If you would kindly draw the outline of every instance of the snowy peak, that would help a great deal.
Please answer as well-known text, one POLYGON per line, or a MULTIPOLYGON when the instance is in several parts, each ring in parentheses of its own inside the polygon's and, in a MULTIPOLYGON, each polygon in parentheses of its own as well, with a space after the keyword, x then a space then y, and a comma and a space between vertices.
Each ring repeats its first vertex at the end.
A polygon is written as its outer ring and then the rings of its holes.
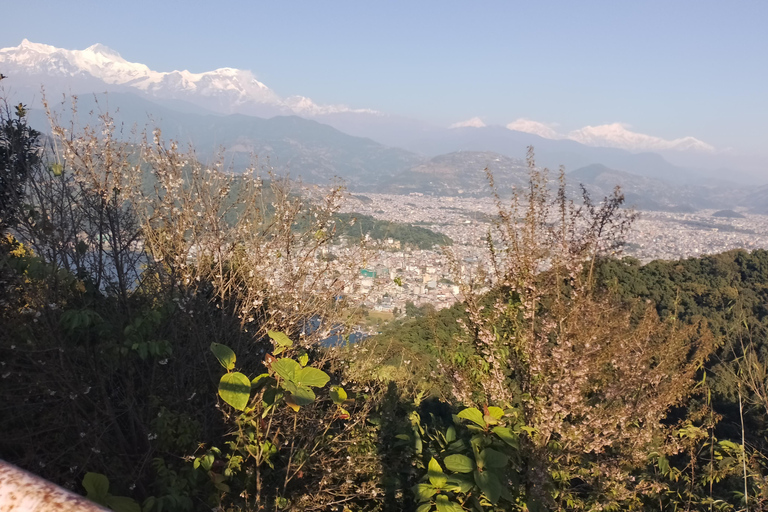
POLYGON ((690 136, 669 140, 654 136, 631 131, 628 126, 622 123, 612 123, 598 126, 589 126, 570 132, 567 137, 568 138, 589 146, 606 146, 638 151, 647 151, 670 150, 684 151, 689 150, 709 152, 715 151, 711 145, 690 136))
POLYGON ((98 43, 83 50, 69 50, 32 42, 24 39, 19 46, 0 49, 0 68, 6 75, 26 79, 29 85, 37 88, 41 85, 65 86, 63 79, 95 79, 106 84, 108 89, 123 91, 132 90, 153 98, 183 100, 224 113, 297 114, 310 116, 340 112, 373 112, 368 110, 354 110, 342 105, 318 105, 308 98, 301 96, 282 98, 255 77, 250 71, 226 67, 202 73, 193 73, 188 70, 164 72, 156 71, 143 64, 126 61, 117 51, 98 43))
POLYGON ((707 153, 715 152, 715 147, 694 137, 688 136, 670 140, 655 136, 632 131, 629 125, 618 122, 595 126, 588 126, 565 133, 557 132, 557 124, 551 124, 543 123, 524 118, 520 118, 513 122, 508 124, 507 128, 511 130, 535 134, 547 139, 558 140, 565 139, 575 141, 587 146, 596 147, 607 147, 618 148, 637 152, 652 151, 689 151, 707 153))
POLYGON ((89 52, 95 55, 103 57, 103 58, 124 63, 126 62, 120 55, 118 52, 106 46, 99 43, 96 43, 83 51, 84 54, 89 52))
MULTIPOLYGON (((16 49, 30 51, 38 53, 49 54, 54 52, 58 49, 52 46, 38 43, 32 43, 26 37, 16 49)), ((6 49, 10 50, 11 48, 6 49)))

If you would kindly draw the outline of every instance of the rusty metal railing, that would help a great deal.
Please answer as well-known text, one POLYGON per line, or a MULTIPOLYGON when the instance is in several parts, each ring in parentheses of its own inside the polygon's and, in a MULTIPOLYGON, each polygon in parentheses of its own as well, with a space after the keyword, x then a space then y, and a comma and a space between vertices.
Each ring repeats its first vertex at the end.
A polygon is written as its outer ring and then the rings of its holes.
POLYGON ((0 512, 46 512, 50 511, 73 512, 103 512, 107 510, 90 501, 83 497, 55 485, 50 482, 10 464, 0 459, 0 512))

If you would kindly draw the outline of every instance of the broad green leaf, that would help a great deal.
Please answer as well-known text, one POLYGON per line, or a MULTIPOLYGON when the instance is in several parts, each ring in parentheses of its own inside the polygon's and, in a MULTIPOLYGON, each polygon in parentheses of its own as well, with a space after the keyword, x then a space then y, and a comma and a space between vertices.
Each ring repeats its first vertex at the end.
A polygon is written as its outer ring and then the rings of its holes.
POLYGON ((442 468, 437 460, 433 457, 430 461, 428 465, 428 477, 431 484, 435 487, 439 489, 444 487, 447 481, 447 478, 443 472, 442 468))
POLYGON ((294 399, 292 394, 288 393, 285 397, 285 402, 294 412, 298 412, 300 410, 300 406, 294 399))
POLYGON ((466 408, 458 413, 458 417, 464 419, 468 420, 473 422, 481 427, 485 428, 486 424, 484 420, 483 415, 478 409, 474 408, 466 408))
POLYGON ((461 454, 453 454, 445 457, 444 461, 446 468, 450 471, 458 473, 471 473, 475 469, 473 460, 461 454))
POLYGON ((105 475, 97 473, 87 472, 83 479, 82 484, 87 493, 86 497, 103 505, 109 489, 109 480, 105 475))
POLYGON ((504 416, 504 412, 501 408, 493 406, 489 406, 488 409, 489 415, 497 420, 499 420, 504 416))
POLYGON ((488 449, 482 450, 479 458, 482 465, 486 468, 501 468, 506 466, 509 458, 505 455, 493 449, 489 448, 488 449))
POLYGON ((308 364, 309 358, 308 354, 305 352, 299 356, 298 360, 301 366, 304 367, 308 364))
POLYGON ((475 434, 470 440, 470 444, 475 455, 479 455, 480 451, 486 444, 486 437, 482 434, 475 434))
POLYGON ((481 471, 474 471, 475 482, 492 504, 497 503, 502 491, 502 486, 499 480, 495 474, 489 471, 481 471))
POLYGON ((445 439, 447 443, 453 443, 456 439, 456 430, 455 428, 452 424, 451 427, 450 425, 446 431, 445 438, 445 439))
POLYGON ((237 372, 229 373, 222 376, 219 385, 219 394, 224 401, 236 409, 241 411, 245 409, 249 401, 251 389, 251 382, 244 374, 237 372))
POLYGON ((475 485, 474 479, 470 476, 460 475, 453 475, 448 478, 447 485, 448 490, 455 492, 467 493, 471 491, 475 485))
POLYGON ((293 380, 297 383, 314 387, 323 387, 329 382, 330 376, 321 370, 311 367, 305 367, 296 370, 293 380))
POLYGON ((111 495, 107 497, 105 504, 115 512, 141 512, 141 507, 136 501, 128 497, 120 496, 113 496, 111 495))
POLYGON ((504 427, 494 427, 492 431, 503 441, 509 445, 515 448, 519 448, 519 440, 517 436, 508 428, 504 427))
POLYGON ((432 504, 430 503, 425 503, 416 508, 416 512, 429 512, 432 508, 432 504))
MULTIPOLYGON (((294 402, 300 406, 309 405, 314 401, 316 397, 313 391, 309 387, 303 386, 296 386, 295 385, 291 386, 294 389, 289 389, 294 402)), ((289 382, 286 384, 294 384, 289 382)))
POLYGON ((661 470, 662 474, 666 475, 669 471, 670 468, 668 459, 664 456, 663 455, 659 457, 658 462, 659 469, 661 470))
POLYGON ((429 484, 421 483, 413 486, 413 491, 419 501, 427 501, 439 490, 429 484))
POLYGON ((331 387, 330 396, 333 402, 338 405, 342 405, 347 399, 347 394, 345 390, 340 386, 331 387))
POLYGON ((285 347, 289 348, 293 346, 293 341, 285 334, 281 332, 277 331, 272 331, 268 331, 268 335, 278 346, 285 347))
POLYGON ((229 371, 233 369, 235 365, 236 357, 235 353, 231 349, 225 345, 213 342, 210 346, 210 349, 216 357, 222 366, 229 371))
POLYGON ((463 512, 463 508, 459 505, 455 503, 450 501, 448 497, 444 495, 438 495, 436 501, 437 512, 463 512))
POLYGON ((299 363, 289 358, 282 358, 272 363, 271 368, 276 373, 284 380, 295 381, 295 375, 297 371, 301 369, 299 363))
POLYGON ((269 373, 263 373, 252 379, 251 384, 252 388, 257 389, 267 384, 271 381, 275 380, 271 378, 269 373))
POLYGON ((215 459, 214 455, 211 453, 207 453, 207 454, 200 458, 200 466, 202 466, 204 470, 209 471, 214 463, 215 459))

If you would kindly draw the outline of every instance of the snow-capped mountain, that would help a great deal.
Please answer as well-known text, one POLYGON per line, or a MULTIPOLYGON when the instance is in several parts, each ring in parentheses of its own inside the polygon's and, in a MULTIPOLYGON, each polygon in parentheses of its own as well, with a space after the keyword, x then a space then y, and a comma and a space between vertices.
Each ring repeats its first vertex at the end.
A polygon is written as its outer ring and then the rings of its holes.
POLYGON ((556 129, 557 125, 547 124, 527 119, 521 118, 507 125, 507 129, 535 134, 547 139, 556 140, 572 140, 591 147, 605 147, 618 148, 636 152, 649 151, 687 151, 709 153, 716 151, 714 147, 700 140, 690 136, 669 140, 650 135, 631 131, 629 126, 623 123, 613 123, 595 126, 588 126, 565 133, 559 133, 556 129))
POLYGON ((713 152, 715 147, 700 140, 690 136, 669 140, 654 136, 631 131, 624 123, 612 123, 598 126, 588 126, 569 132, 567 138, 589 146, 615 147, 635 151, 658 151, 667 150, 713 152))
POLYGON ((267 86, 256 79, 252 72, 231 68, 223 68, 201 73, 192 73, 186 70, 165 72, 156 71, 143 64, 130 62, 121 57, 119 53, 101 44, 96 44, 83 50, 67 50, 44 44, 34 43, 24 39, 19 46, 0 49, 0 66, 4 74, 21 79, 24 86, 38 88, 42 85, 54 88, 55 92, 91 92, 94 86, 103 84, 102 90, 132 91, 158 99, 184 100, 222 113, 281 114, 298 114, 304 116, 312 116, 343 112, 359 112, 374 113, 369 110, 357 110, 341 105, 318 105, 309 98, 301 96, 281 97, 267 86))

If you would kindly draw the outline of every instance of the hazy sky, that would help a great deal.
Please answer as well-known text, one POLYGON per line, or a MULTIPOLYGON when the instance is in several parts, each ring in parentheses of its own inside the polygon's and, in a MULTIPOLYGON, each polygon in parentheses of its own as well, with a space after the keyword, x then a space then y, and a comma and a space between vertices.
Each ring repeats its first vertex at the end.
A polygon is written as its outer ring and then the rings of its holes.
POLYGON ((339 103, 417 118, 445 125, 479 115, 487 124, 505 124, 520 118, 557 124, 560 131, 615 122, 629 123, 635 131, 670 139, 692 135, 719 148, 733 147, 742 152, 768 154, 768 1, 563 1, 559 2, 341 1, 130 1, 2 1, 3 28, 0 32, 0 47, 16 46, 23 38, 69 49, 82 49, 98 41, 118 51, 127 60, 140 62, 162 72, 180 68, 198 72, 226 66, 252 70, 259 79, 282 96, 302 94, 319 103, 339 103))

